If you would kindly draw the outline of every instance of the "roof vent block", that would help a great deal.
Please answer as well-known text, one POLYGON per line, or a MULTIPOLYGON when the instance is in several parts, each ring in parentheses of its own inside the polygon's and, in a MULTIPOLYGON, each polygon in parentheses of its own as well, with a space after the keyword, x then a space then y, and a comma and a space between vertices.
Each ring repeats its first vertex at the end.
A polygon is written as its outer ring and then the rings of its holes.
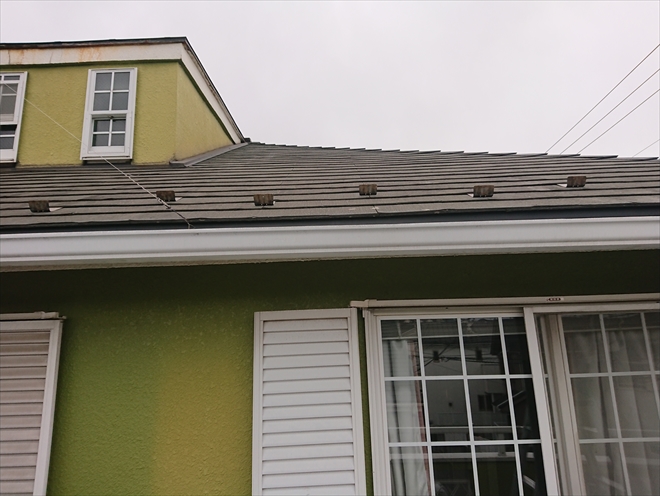
POLYGON ((172 190, 158 190, 160 191, 156 191, 156 196, 162 201, 167 203, 174 202, 176 201, 175 192, 172 190))
POLYGON ((267 193, 265 194, 254 194, 254 202, 255 206, 272 206, 274 203, 274 199, 273 194, 267 193))
POLYGON ((494 185, 475 185, 473 188, 473 197, 477 198, 478 197, 492 197, 494 193, 494 189, 495 189, 494 185))
POLYGON ((568 176, 567 179, 566 187, 569 188, 580 188, 585 187, 587 179, 588 178, 584 175, 579 175, 581 176, 568 176))
POLYGON ((31 212, 35 213, 39 213, 50 212, 49 201, 47 200, 30 200, 28 203, 31 212))
POLYGON ((370 184, 360 184, 359 187, 359 195, 362 196, 373 196, 377 195, 377 184, 372 183, 370 184))

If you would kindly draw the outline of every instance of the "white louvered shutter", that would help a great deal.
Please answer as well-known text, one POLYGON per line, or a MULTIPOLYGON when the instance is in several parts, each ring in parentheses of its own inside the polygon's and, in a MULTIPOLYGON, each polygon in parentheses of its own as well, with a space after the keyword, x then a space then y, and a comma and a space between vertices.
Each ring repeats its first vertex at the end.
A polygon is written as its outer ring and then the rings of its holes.
POLYGON ((61 330, 61 320, 35 320, 11 321, 1 320, 0 325, 0 494, 46 494, 49 461, 61 330))
POLYGON ((322 495, 365 494, 366 488, 362 424, 357 325, 357 312, 353 309, 255 313, 254 399, 253 428, 253 494, 274 495, 322 495))

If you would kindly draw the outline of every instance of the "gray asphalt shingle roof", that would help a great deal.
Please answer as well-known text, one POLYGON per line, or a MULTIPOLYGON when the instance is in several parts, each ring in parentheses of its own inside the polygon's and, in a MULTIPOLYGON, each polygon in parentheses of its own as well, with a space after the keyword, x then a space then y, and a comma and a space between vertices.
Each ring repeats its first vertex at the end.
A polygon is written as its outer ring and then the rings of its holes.
MULTIPOLYGON (((300 147, 251 143, 188 167, 118 166, 149 190, 174 190, 178 200, 171 205, 196 227, 241 223, 306 222, 338 221, 433 217, 440 220, 454 214, 489 215, 505 212, 556 211, 569 209, 642 207, 657 208, 660 204, 660 163, 659 159, 443 152, 418 152, 300 147), (476 184, 493 184, 496 192, 492 198, 473 198, 468 195, 476 184), (559 186, 570 175, 587 175, 587 185, 583 188, 567 188, 559 186), (254 193, 273 193, 275 205, 263 207, 254 206, 254 193), (379 192, 373 197, 358 196, 358 186, 364 183, 377 183, 379 192)), ((185 227, 182 220, 109 165, 91 165, 79 167, 44 167, 5 169, 0 172, 0 228, 4 232, 28 230, 47 231, 56 229, 73 230, 90 228, 185 227), (28 207, 28 200, 50 200, 51 213, 32 213, 28 207)))

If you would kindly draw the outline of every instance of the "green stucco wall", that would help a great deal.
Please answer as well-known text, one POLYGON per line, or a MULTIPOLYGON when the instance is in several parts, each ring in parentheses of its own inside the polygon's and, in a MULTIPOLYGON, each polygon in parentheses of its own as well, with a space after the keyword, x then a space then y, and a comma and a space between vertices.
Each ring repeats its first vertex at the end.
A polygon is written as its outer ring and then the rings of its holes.
POLYGON ((216 116, 209 108, 207 103, 202 97, 190 78, 182 67, 178 65, 177 78, 177 106, 175 159, 179 160, 194 156, 204 152, 233 144, 216 116))
POLYGON ((57 311, 66 316, 61 352, 49 486, 49 494, 249 494, 251 490, 251 462, 253 313, 257 311, 348 307, 349 300, 523 296, 660 292, 660 254, 657 250, 641 252, 389 259, 181 267, 2 273, 0 288, 0 311, 6 312, 57 311))
POLYGON ((137 165, 154 164, 167 164, 170 160, 184 158, 220 147, 231 143, 217 118, 203 100, 193 83, 177 61, 143 62, 37 66, 3 66, 2 72, 27 71, 28 75, 18 151, 18 166, 53 165, 81 165, 80 154, 80 139, 82 135, 88 73, 89 69, 131 67, 138 67, 133 152, 133 163, 137 165))

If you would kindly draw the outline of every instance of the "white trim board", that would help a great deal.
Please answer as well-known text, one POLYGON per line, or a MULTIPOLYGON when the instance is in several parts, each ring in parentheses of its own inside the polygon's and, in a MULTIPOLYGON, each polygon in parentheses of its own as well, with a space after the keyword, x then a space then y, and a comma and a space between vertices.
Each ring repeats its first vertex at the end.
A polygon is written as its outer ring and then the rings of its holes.
POLYGON ((198 59, 185 44, 179 41, 169 43, 100 45, 94 46, 42 47, 15 49, 0 49, 0 66, 18 66, 43 65, 93 63, 104 62, 131 62, 161 60, 173 60, 181 62, 209 104, 220 119, 235 144, 243 141, 243 137, 216 89, 198 59))
POLYGON ((267 261, 338 259, 389 257, 462 255, 656 249, 660 248, 660 216, 607 218, 519 220, 393 224, 225 228, 196 229, 7 234, 0 235, 0 267, 4 270, 28 270, 38 268, 95 267, 145 265, 232 263, 267 261))

